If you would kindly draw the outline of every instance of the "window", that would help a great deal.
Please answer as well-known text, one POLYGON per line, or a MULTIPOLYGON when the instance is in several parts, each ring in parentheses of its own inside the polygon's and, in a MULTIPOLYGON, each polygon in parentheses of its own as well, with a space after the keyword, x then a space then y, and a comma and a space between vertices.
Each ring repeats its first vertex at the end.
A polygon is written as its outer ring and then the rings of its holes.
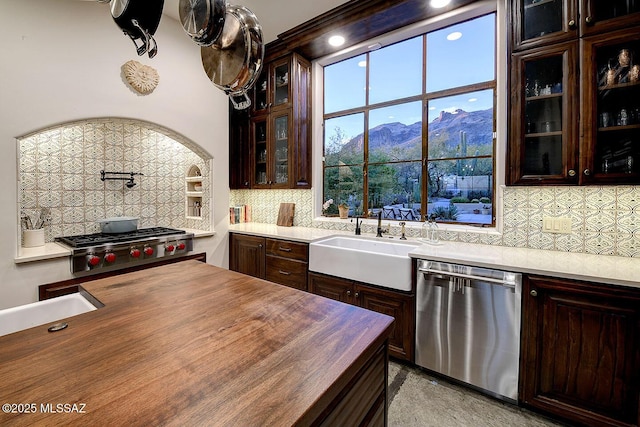
POLYGON ((324 67, 324 129, 323 198, 335 200, 324 215, 337 215, 337 204, 348 204, 350 216, 370 213, 376 216, 381 213, 385 219, 421 221, 429 217, 445 222, 485 225, 493 225, 496 87, 496 13, 491 13, 417 36, 324 67))

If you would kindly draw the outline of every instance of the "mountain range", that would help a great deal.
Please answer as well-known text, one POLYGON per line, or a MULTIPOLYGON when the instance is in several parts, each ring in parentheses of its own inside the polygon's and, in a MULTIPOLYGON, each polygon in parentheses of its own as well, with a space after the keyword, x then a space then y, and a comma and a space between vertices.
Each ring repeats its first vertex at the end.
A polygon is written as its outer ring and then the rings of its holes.
MULTIPOLYGON (((466 132, 467 146, 492 144, 493 120, 493 109, 482 110, 469 112, 459 109, 454 112, 447 112, 443 111, 428 125, 429 141, 434 141, 444 137, 446 148, 453 148, 459 144, 461 131, 466 132)), ((369 131, 369 150, 383 150, 387 147, 392 147, 406 149, 414 149, 421 145, 422 123, 418 122, 408 125, 398 122, 392 122, 377 126, 369 131)), ((360 149, 363 143, 363 133, 351 139, 351 140, 343 146, 343 150, 360 149)))

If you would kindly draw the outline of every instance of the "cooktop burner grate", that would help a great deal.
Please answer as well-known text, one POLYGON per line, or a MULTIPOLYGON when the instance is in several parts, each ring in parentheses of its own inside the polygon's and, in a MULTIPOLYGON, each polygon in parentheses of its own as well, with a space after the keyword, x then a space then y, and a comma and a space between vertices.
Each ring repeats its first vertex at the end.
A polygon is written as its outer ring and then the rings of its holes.
POLYGON ((132 241, 153 237, 180 234, 185 234, 184 230, 173 229, 164 227, 152 227, 139 229, 135 231, 115 234, 98 233, 83 235, 68 236, 56 237, 55 240, 65 244, 74 248, 79 248, 132 241))

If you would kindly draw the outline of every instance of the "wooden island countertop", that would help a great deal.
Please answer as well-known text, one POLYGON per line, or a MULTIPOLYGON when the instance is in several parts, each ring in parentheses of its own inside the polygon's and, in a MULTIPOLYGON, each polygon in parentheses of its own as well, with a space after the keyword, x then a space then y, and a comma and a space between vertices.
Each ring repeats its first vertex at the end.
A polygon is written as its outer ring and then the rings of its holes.
POLYGON ((187 261, 83 283, 83 288, 106 306, 97 310, 67 319, 68 328, 54 333, 48 333, 46 324, 0 338, 0 404, 5 405, 0 413, 0 425, 190 425, 277 426, 357 423, 386 424, 387 340, 394 318, 196 261, 187 261), (9 413, 5 413, 6 404, 15 405, 9 413))

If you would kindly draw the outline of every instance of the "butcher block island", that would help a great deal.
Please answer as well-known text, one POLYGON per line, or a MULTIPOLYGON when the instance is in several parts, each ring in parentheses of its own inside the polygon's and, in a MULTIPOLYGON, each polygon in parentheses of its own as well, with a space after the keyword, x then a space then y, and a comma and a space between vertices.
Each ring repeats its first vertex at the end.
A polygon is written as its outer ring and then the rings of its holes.
POLYGON ((186 261, 84 283, 83 288, 105 305, 97 310, 67 319, 68 328, 50 333, 45 325, 0 337, 0 399, 5 406, 0 414, 0 425, 225 425, 245 426, 334 425, 385 425, 387 420, 387 340, 394 318, 196 261, 186 261))

